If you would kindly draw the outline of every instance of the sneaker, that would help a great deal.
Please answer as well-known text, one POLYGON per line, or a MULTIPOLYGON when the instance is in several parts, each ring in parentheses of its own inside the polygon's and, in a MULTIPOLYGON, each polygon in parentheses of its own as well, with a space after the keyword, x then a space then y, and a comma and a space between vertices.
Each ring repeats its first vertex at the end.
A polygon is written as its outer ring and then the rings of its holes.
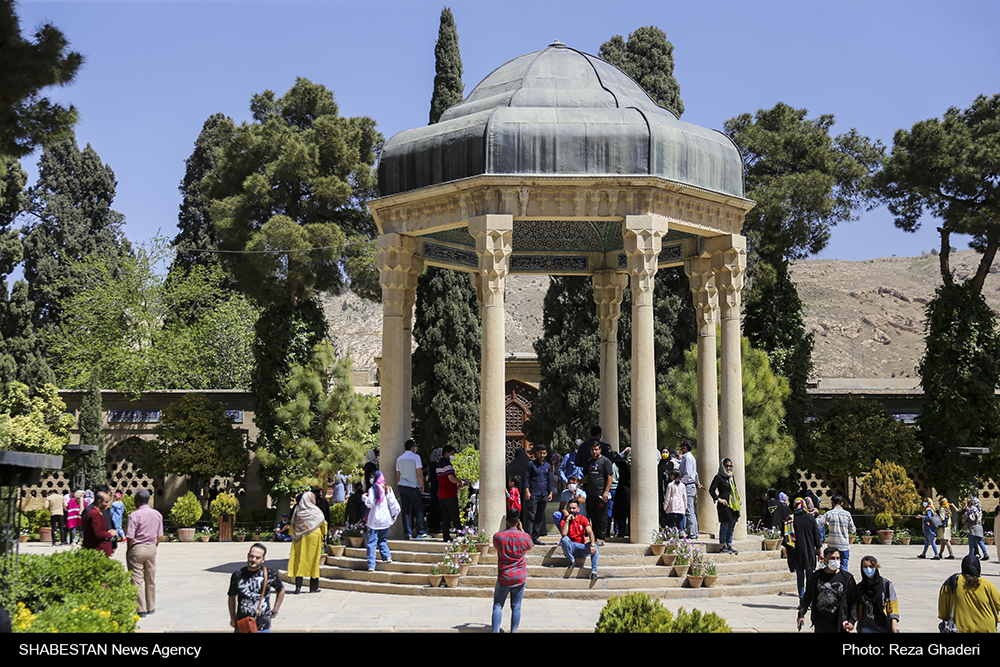
POLYGON ((917 556, 917 558, 922 559, 926 558, 927 557, 923 554, 921 554, 917 556))
POLYGON ((728 547, 729 553, 732 555, 738 555, 739 552, 731 547, 728 547))
POLYGON ((570 568, 576 567, 575 566, 575 560, 571 560, 570 562, 569 560, 565 566, 565 567, 570 568))
POLYGON ((945 558, 951 560, 951 559, 955 559, 955 556, 953 555, 949 555, 949 556, 945 558))
POLYGON ((430 536, 426 533, 418 533, 420 534, 416 535, 414 539, 419 540, 423 540, 430 539, 430 536))
POLYGON ((369 568, 368 571, 370 573, 374 573, 376 571, 375 568, 369 568))
POLYGON ((941 557, 939 556, 935 556, 931 559, 934 560, 941 560, 941 557))
POLYGON ((984 554, 984 555, 981 560, 986 561, 990 560, 988 554, 984 554))
POLYGON ((382 561, 387 564, 392 564, 393 562, 393 561, 390 557, 389 559, 382 561))
POLYGON ((592 572, 590 576, 590 580, 592 581, 596 581, 598 579, 598 575, 597 572, 592 572))

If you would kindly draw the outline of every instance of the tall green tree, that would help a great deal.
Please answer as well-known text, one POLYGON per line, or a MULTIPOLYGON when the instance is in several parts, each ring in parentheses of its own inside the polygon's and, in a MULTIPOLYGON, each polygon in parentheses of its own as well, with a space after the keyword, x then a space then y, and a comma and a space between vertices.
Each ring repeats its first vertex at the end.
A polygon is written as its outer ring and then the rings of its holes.
POLYGON ((925 397, 918 421, 929 481, 940 488, 955 490, 965 479, 954 446, 992 447, 992 453, 981 462, 981 472, 993 477, 1000 475, 1000 421, 994 393, 1000 385, 1000 340, 997 335, 995 315, 981 294, 1000 242, 1000 96, 979 96, 968 109, 949 108, 942 117, 919 122, 909 130, 896 131, 893 149, 875 183, 875 191, 888 205, 898 227, 911 233, 920 227, 925 212, 940 220, 941 251, 938 258, 943 283, 926 309, 926 350, 918 368, 925 397), (974 276, 962 283, 956 283, 949 264, 952 234, 971 234, 971 246, 983 254, 974 276))
MULTIPOLYGON (((56 85, 62 86, 71 83, 83 62, 83 58, 79 53, 68 51, 68 42, 61 32, 50 24, 45 24, 29 40, 21 35, 15 0, 0 0, 0 156, 19 158, 28 155, 39 145, 63 138, 77 121, 77 113, 75 107, 56 104, 41 94, 43 89, 56 85)), ((0 179, 6 166, 0 159, 0 179)))
POLYGON ((371 245, 376 229, 365 202, 375 194, 375 156, 383 140, 370 117, 341 118, 331 90, 300 77, 289 91, 279 99, 270 90, 251 98, 253 122, 241 124, 217 154, 217 162, 202 181, 202 191, 210 200, 210 215, 222 249, 237 252, 223 255, 223 265, 242 291, 252 297, 263 309, 256 330, 252 390, 256 404, 256 417, 261 433, 258 443, 277 457, 275 466, 262 466, 261 477, 267 491, 284 490, 280 457, 285 430, 275 411, 290 399, 282 391, 291 367, 308 363, 314 346, 326 338, 326 324, 315 296, 322 291, 341 292, 350 285, 354 290, 367 286, 368 296, 375 294, 371 245))
MULTIPOLYGON (((789 392, 788 380, 772 372, 766 353, 752 348, 748 339, 744 337, 741 342, 743 405, 746 482, 748 489, 764 490, 789 473, 795 457, 795 443, 789 435, 782 433, 781 424, 784 417, 784 400, 789 392)), ((683 366, 672 369, 658 394, 658 425, 660 445, 673 449, 681 445, 676 434, 683 433, 696 442, 697 424, 697 345, 693 345, 685 354, 683 366)), ((717 336, 716 354, 721 357, 721 336, 717 336)), ((718 366, 721 386, 721 360, 718 366)))
MULTIPOLYGON (((311 360, 306 365, 294 365, 287 378, 284 394, 291 399, 276 410, 276 418, 284 424, 282 440, 282 485, 293 491, 321 485, 340 469, 354 469, 364 462, 366 438, 370 428, 364 400, 354 393, 350 380, 350 359, 338 359, 332 345, 322 342, 314 348, 311 360)), ((273 467, 278 465, 277 455, 261 447, 257 452, 263 465, 273 467)))
POLYGON ((206 120, 196 141, 192 154, 185 161, 186 171, 179 187, 182 197, 178 219, 179 232, 172 242, 178 253, 170 268, 171 275, 199 266, 219 267, 222 263, 217 252, 219 245, 218 237, 210 218, 209 209, 210 201, 201 188, 205 176, 214 166, 218 150, 232 140, 236 125, 225 114, 215 113, 206 120))
POLYGON ((72 417, 66 413, 66 406, 58 394, 58 389, 50 383, 32 390, 20 382, 5 382, 0 393, 0 450, 21 451, 60 455, 70 440, 70 432, 73 422, 72 417))
POLYGON ((435 74, 429 119, 429 124, 436 124, 447 109, 463 101, 464 86, 462 81, 463 67, 459 47, 457 29, 451 9, 446 7, 441 12, 438 38, 435 47, 435 74))
MULTIPOLYGON (((459 450, 478 441, 480 400, 481 325, 475 288, 468 274, 437 267, 427 267, 417 282, 413 336, 417 346, 412 357, 414 436, 421 452, 427 454, 434 448, 449 444, 459 450)), ((441 12, 439 34, 435 49, 436 73, 431 103, 430 124, 437 123, 443 111, 463 100, 462 64, 455 21, 449 8, 441 12)))
POLYGON ((850 395, 834 400, 809 426, 809 436, 803 446, 803 458, 809 462, 807 470, 814 472, 826 472, 842 483, 848 494, 847 500, 852 506, 857 496, 858 480, 872 470, 877 461, 890 461, 908 469, 915 467, 919 460, 919 446, 915 431, 892 417, 879 402, 850 395), (848 486, 848 478, 854 481, 848 486))
POLYGON ((249 451, 245 433, 233 427, 233 420, 226 412, 225 404, 209 400, 204 394, 189 393, 162 410, 160 422, 154 430, 157 438, 149 444, 154 453, 140 462, 143 469, 154 475, 186 475, 191 478, 189 488, 200 488, 207 479, 215 475, 242 478, 249 464, 249 451))
POLYGON ((601 45, 598 55, 604 60, 618 67, 632 78, 661 106, 675 113, 678 118, 683 114, 684 106, 680 96, 680 86, 673 74, 674 65, 673 46, 662 30, 653 26, 640 27, 630 34, 627 42, 621 35, 616 35, 601 45))
POLYGON ((748 240, 748 288, 744 293, 744 332, 754 347, 767 352, 774 370, 791 380, 791 392, 786 401, 786 430, 802 445, 806 439, 805 421, 811 408, 805 385, 812 369, 811 357, 813 337, 805 332, 801 301, 788 271, 788 261, 804 258, 825 248, 833 225, 855 219, 858 211, 868 200, 871 178, 882 163, 882 146, 852 130, 834 137, 830 132, 835 120, 831 114, 809 120, 807 111, 779 103, 771 108, 738 116, 725 122, 725 132, 739 147, 744 160, 746 196, 758 202, 746 216, 743 230, 748 240))
POLYGON ((86 452, 81 458, 81 466, 84 473, 87 488, 93 488, 107 483, 106 462, 106 446, 102 426, 102 398, 99 383, 99 372, 96 368, 91 374, 89 385, 81 403, 79 422, 80 445, 97 446, 95 451, 86 452))
POLYGON ((31 219, 23 229, 24 259, 24 274, 29 286, 29 297, 35 305, 35 323, 41 333, 51 335, 58 331, 62 318, 62 303, 77 290, 76 278, 71 267, 78 261, 93 255, 102 256, 112 261, 120 261, 130 250, 123 233, 124 216, 111 208, 115 196, 116 180, 111 167, 102 163, 96 151, 88 144, 81 152, 72 133, 67 139, 45 146, 39 162, 39 177, 36 185, 29 189, 31 219))

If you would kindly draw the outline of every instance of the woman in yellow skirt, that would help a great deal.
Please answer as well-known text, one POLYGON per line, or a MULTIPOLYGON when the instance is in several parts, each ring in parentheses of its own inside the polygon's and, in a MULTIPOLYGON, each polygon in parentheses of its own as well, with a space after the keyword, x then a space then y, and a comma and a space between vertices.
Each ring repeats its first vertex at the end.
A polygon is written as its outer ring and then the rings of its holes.
POLYGON ((300 594, 304 576, 310 577, 310 593, 319 592, 319 566, 324 546, 324 537, 327 531, 327 524, 322 511, 315 505, 315 497, 311 491, 306 491, 302 496, 293 514, 292 522, 293 540, 288 567, 288 575, 295 578, 295 594, 300 594))

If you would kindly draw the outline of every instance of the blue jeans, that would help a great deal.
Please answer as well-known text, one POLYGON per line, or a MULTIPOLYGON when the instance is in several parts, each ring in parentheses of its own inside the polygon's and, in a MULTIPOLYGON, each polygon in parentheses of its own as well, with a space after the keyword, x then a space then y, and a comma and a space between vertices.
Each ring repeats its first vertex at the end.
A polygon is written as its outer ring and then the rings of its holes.
MULTIPOLYGON (((589 545, 582 543, 572 542, 568 536, 563 536, 558 545, 562 548, 564 554, 569 562, 569 567, 574 567, 576 559, 580 557, 586 558, 586 555, 590 554, 590 549, 589 545)), ((598 568, 598 550, 595 546, 595 550, 591 557, 591 568, 592 572, 596 572, 598 568)))
MULTIPOLYGON (((928 547, 931 546, 934 556, 937 557, 938 553, 936 543, 936 533, 934 530, 933 526, 925 521, 923 527, 923 532, 925 541, 923 550, 922 550, 921 555, 925 555, 928 547)), ((972 539, 970 536, 970 548, 972 544, 972 539)))
POLYGON ((985 556, 987 553, 983 541, 983 537, 980 536, 968 535, 969 550, 969 554, 978 557, 978 552, 981 550, 985 556))
POLYGON ((735 521, 727 523, 720 522, 719 535, 719 545, 732 547, 733 534, 735 525, 735 521))
POLYGON ((841 562, 841 570, 845 572, 849 572, 848 565, 849 564, 850 550, 841 548, 839 551, 841 562))
POLYGON ((399 488, 400 495, 399 499, 405 536, 409 538, 416 534, 424 534, 423 504, 419 488, 400 485, 399 488), (416 514, 416 533, 411 532, 411 510, 416 514))
POLYGON ((499 582, 495 585, 494 598, 494 603, 492 617, 492 633, 499 633, 502 617, 502 610, 509 592, 510 596, 512 614, 511 617, 511 633, 516 633, 519 627, 522 599, 525 589, 525 583, 514 586, 502 586, 499 582))
POLYGON ((803 568, 796 567, 795 570, 798 594, 800 602, 804 595, 805 586, 810 572, 803 568))
POLYGON ((388 528, 382 529, 374 529, 368 528, 366 538, 368 570, 375 570, 375 562, 376 546, 381 554, 385 562, 391 560, 391 554, 387 542, 387 534, 388 528))

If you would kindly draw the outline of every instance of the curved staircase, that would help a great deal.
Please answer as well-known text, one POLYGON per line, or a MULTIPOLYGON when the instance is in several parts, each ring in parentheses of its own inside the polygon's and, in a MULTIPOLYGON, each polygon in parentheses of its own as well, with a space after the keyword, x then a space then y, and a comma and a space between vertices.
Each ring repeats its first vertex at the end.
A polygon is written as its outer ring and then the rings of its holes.
MULTIPOLYGON (((648 545, 609 540, 600 550, 599 578, 591 582, 589 560, 578 559, 574 567, 566 567, 565 558, 554 537, 550 536, 543 545, 534 547, 526 556, 528 581, 525 598, 550 598, 605 599, 630 592, 643 591, 652 597, 686 598, 762 595, 783 592, 796 593, 795 579, 778 551, 762 551, 759 539, 734 543, 739 555, 717 553, 718 544, 701 542, 700 547, 715 559, 719 577, 713 588, 686 588, 685 578, 670 576, 672 568, 658 564, 661 558, 652 554, 648 545)), ((377 562, 376 573, 367 572, 366 548, 347 548, 342 557, 324 555, 320 569, 320 587, 351 591, 411 595, 492 597, 496 577, 496 556, 493 548, 474 565, 456 588, 431 588, 428 576, 433 565, 440 562, 445 552, 445 544, 438 540, 389 541, 393 563, 377 562)), ((283 580, 289 581, 287 573, 282 571, 283 580)))

